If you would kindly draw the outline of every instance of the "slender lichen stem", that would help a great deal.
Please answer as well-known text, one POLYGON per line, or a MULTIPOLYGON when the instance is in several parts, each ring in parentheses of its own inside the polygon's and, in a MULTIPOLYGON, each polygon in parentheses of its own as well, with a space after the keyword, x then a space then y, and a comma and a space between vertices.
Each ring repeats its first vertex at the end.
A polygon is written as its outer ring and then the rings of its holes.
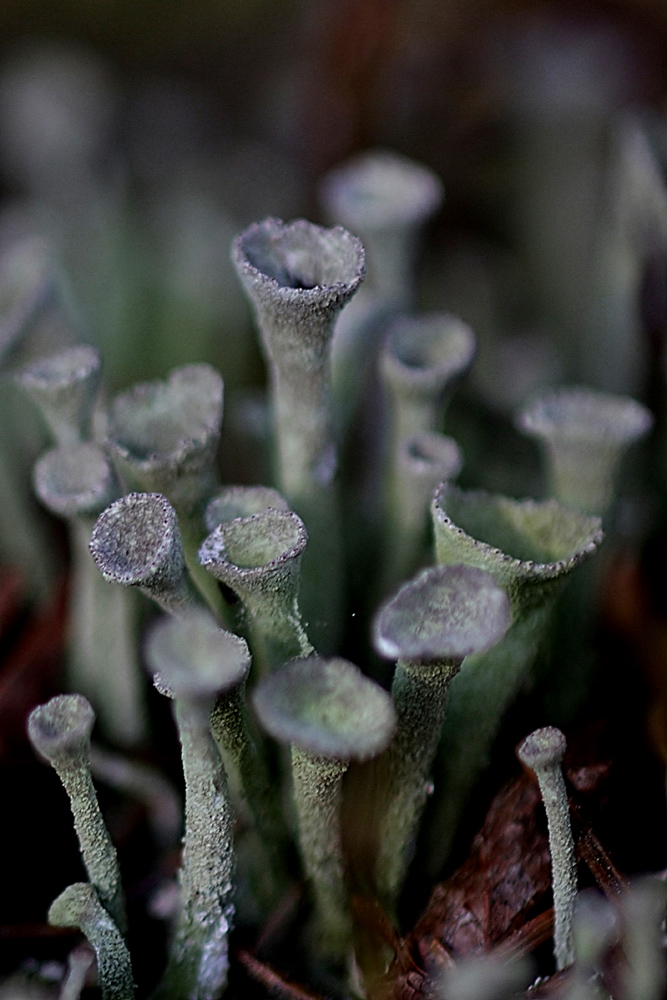
POLYGON ((292 751, 292 767, 294 799, 298 819, 299 843, 305 871, 311 883, 324 950, 334 956, 343 956, 350 944, 352 931, 345 886, 342 844, 340 832, 340 814, 342 799, 342 780, 349 762, 324 758, 293 746, 292 751))
POLYGON ((414 836, 429 793, 429 774, 443 725, 449 688, 461 665, 461 660, 438 663, 425 663, 398 661, 392 687, 392 694, 398 718, 397 731, 387 756, 387 778, 389 801, 383 816, 380 849, 377 866, 377 879, 380 898, 394 905, 411 857, 414 836))
POLYGON ((279 785, 271 779, 266 760, 252 726, 245 700, 245 683, 219 695, 211 716, 211 727, 214 738, 226 762, 230 762, 237 772, 243 794, 246 799, 267 857, 271 872, 271 891, 274 899, 277 891, 283 890, 287 882, 286 858, 288 835, 282 814, 279 785))
POLYGON ((89 703, 82 695, 60 695, 33 710, 28 718, 28 735, 35 749, 50 762, 60 779, 69 797, 76 831, 84 864, 89 878, 99 895, 100 900, 122 932, 126 929, 125 906, 117 857, 101 813, 91 775, 89 756, 90 738, 95 716, 89 703))
POLYGON ((95 951, 99 978, 103 1000, 133 1000, 135 993, 134 983, 129 952, 117 927, 110 915, 100 903, 94 887, 87 883, 74 883, 62 892, 49 908, 48 921, 54 927, 79 927, 95 951))
POLYGON ((554 953, 558 972, 565 969, 574 962, 573 918, 577 887, 577 876, 574 844, 571 828, 568 800, 561 765, 566 746, 565 738, 562 732, 554 727, 546 727, 535 731, 524 740, 517 750, 518 757, 524 765, 532 770, 537 777, 547 817, 552 868, 552 879, 554 910, 554 953))
POLYGON ((155 997, 171 1000, 218 1000, 226 984, 229 964, 228 953, 228 936, 233 920, 232 884, 234 872, 233 819, 225 771, 209 725, 211 704, 198 699, 178 697, 173 705, 180 739, 186 790, 184 847, 180 880, 181 899, 167 969, 155 997))

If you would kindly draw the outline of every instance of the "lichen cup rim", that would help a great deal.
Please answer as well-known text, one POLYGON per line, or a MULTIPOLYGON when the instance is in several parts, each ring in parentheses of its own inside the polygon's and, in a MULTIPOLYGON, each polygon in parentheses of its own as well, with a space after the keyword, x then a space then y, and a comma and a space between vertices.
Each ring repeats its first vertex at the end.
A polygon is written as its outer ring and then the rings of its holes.
POLYGON ((231 485, 222 488, 208 501, 204 514, 204 519, 208 532, 212 533, 221 523, 241 517, 248 517, 262 512, 270 507, 278 510, 289 511, 289 504, 275 488, 259 485, 231 485))
POLYGON ((261 682, 253 694, 252 699, 255 710, 265 730, 280 742, 293 744, 300 749, 325 758, 345 761, 354 760, 363 761, 375 757, 387 747, 395 731, 396 719, 391 696, 352 664, 341 657, 324 659, 316 655, 293 659, 261 682))
POLYGON ((308 535, 302 520, 292 510, 280 510, 270 507, 246 518, 237 518, 220 524, 206 537, 199 550, 199 559, 202 566, 213 573, 215 566, 226 565, 237 581, 249 584, 259 582, 266 578, 267 574, 285 567, 302 555, 307 543, 308 535), (255 536, 262 527, 274 529, 270 544, 282 541, 275 536, 275 527, 281 528, 288 533, 290 537, 274 557, 253 566, 244 566, 236 562, 229 550, 229 540, 225 537, 234 532, 246 534, 248 540, 253 542, 257 540, 255 536))
POLYGON ((49 760, 60 754, 87 746, 96 719, 94 711, 90 703, 82 694, 62 694, 52 698, 46 703, 36 706, 28 716, 27 727, 31 742, 42 756, 49 760))
MULTIPOLYGON (((322 309, 322 299, 343 302, 352 296, 365 276, 365 252, 361 241, 341 226, 325 228, 300 218, 287 222, 275 217, 268 217, 261 221, 251 224, 232 243, 232 259, 239 273, 261 283, 276 298, 322 309), (294 274, 306 259, 303 247, 298 247, 298 241, 304 239, 322 248, 326 240, 337 241, 338 257, 336 263, 338 267, 345 262, 344 275, 336 280, 315 280, 314 272, 308 280, 295 277, 289 280, 290 273, 294 274), (299 253, 290 260, 289 243, 295 239, 299 253), (276 261, 269 254, 284 264, 284 274, 280 275, 276 268, 276 261), (349 261, 344 260, 345 253, 351 256, 349 261)), ((333 256, 327 262, 327 267, 333 267, 333 256)), ((319 276, 326 279, 326 273, 319 276)))
POLYGON ((429 167, 392 150, 379 147, 361 152, 330 170, 321 183, 321 197, 331 211, 346 225, 376 228, 380 217, 385 226, 427 217, 439 207, 444 197, 444 187, 438 175, 429 167), (397 187, 402 196, 397 198, 397 187))
POLYGON ((402 440, 399 455, 399 460, 401 468, 415 475, 429 476, 438 467, 443 473, 443 479, 447 480, 456 478, 463 467, 463 456, 460 448, 453 438, 437 431, 421 431, 402 440))
MULTIPOLYGON (((546 581, 559 577, 596 551, 604 537, 600 518, 582 514, 558 504, 555 500, 537 501, 529 498, 520 500, 481 490, 463 490, 450 483, 441 483, 434 492, 431 509, 436 532, 436 546, 438 524, 463 542, 469 555, 479 560, 479 567, 488 571, 490 566, 498 567, 508 578, 546 581), (581 524, 580 540, 567 556, 545 560, 521 558, 508 553, 499 547, 474 536, 457 524, 441 505, 445 496, 456 499, 471 499, 478 502, 489 502, 522 512, 554 514, 562 520, 581 524)), ((575 538, 570 545, 575 546, 575 538)))
POLYGON ((585 442, 604 444, 629 444, 647 434, 655 422, 653 416, 644 405, 630 396, 607 393, 584 386, 577 385, 562 387, 532 395, 521 407, 515 417, 516 426, 521 431, 529 435, 554 441, 585 442))
MULTIPOLYGON (((175 538, 181 539, 176 512, 166 497, 158 493, 132 492, 120 498, 106 508, 99 517, 91 533, 90 550, 98 568, 106 580, 126 585, 141 585, 154 577, 164 559, 170 564, 175 538), (142 507, 157 517, 162 516, 163 527, 160 532, 153 530, 154 541, 149 548, 145 547, 145 525, 130 519, 122 536, 112 529, 113 520, 118 520, 132 508, 141 510, 142 507), (127 546, 129 529, 134 530, 137 541, 144 542, 145 554, 135 567, 131 565, 131 551, 127 546), (125 553, 124 559, 117 559, 125 553)), ((140 552, 141 545, 135 551, 140 552)))
POLYGON ((119 489, 114 471, 104 451, 93 442, 84 442, 76 444, 63 445, 50 449, 39 458, 33 469, 33 482, 36 494, 48 509, 64 517, 95 515, 114 501, 118 495, 119 489))
POLYGON ((160 683, 165 684, 174 696, 203 696, 217 694, 237 686, 247 678, 251 663, 250 651, 244 639, 228 631, 221 629, 207 610, 195 607, 187 609, 179 618, 163 617, 153 623, 145 639, 144 648, 147 663, 154 674, 159 674, 160 683))
MULTIPOLYGON (((176 467, 187 459, 209 451, 217 442, 221 427, 224 398, 224 384, 221 376, 214 367, 205 362, 176 367, 164 378, 137 383, 115 397, 109 407, 104 444, 111 454, 125 460, 137 468, 148 471, 166 466, 176 467), (193 400, 201 404, 203 394, 209 390, 205 408, 200 408, 198 425, 190 429, 186 428, 163 448, 158 441, 154 447, 140 444, 136 426, 130 426, 128 415, 135 417, 143 412, 152 418, 151 409, 158 397, 168 398, 170 393, 190 392, 193 400), (198 386, 194 376, 207 381, 208 385, 198 386)), ((141 432, 146 439, 150 438, 150 432, 141 432)))
POLYGON ((477 351, 477 339, 471 327, 454 314, 442 311, 414 316, 399 316, 390 323, 385 336, 381 360, 383 370, 389 379, 399 379, 403 384, 426 389, 444 380, 454 379, 465 372, 473 362, 477 351))
POLYGON ((464 565, 440 565, 423 570, 402 586, 378 611, 371 626, 375 650, 384 658, 421 663, 463 660, 467 655, 486 651, 502 639, 511 624, 510 604, 505 591, 487 571, 464 565))
POLYGON ((87 344, 73 344, 65 347, 61 350, 30 362, 18 373, 19 380, 26 388, 55 389, 66 388, 87 377, 100 372, 102 361, 100 353, 94 346, 87 344))

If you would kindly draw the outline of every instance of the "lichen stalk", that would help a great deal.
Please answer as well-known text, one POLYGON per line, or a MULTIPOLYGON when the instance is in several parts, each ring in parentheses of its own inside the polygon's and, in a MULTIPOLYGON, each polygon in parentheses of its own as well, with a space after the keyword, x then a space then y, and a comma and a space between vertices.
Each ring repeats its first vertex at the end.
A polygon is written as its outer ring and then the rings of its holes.
POLYGON ((101 904, 92 885, 85 883, 73 883, 51 905, 48 916, 49 924, 58 927, 78 927, 86 937, 95 952, 99 979, 103 1000, 134 1000, 135 992, 130 956, 122 936, 112 918, 101 904))
POLYGON ((270 867, 269 894, 274 900, 287 883, 286 852, 289 839, 283 816, 278 783, 271 780, 267 763, 246 707, 245 683, 218 695, 210 720, 212 734, 230 773, 234 769, 238 777, 241 793, 246 800, 270 867))
POLYGON ((180 738, 186 790, 185 807, 185 832, 181 870, 179 875, 180 899, 167 968, 155 997, 171 1000, 218 1000, 226 985, 228 972, 228 937, 234 918, 232 895, 234 869, 233 818, 226 776, 218 750, 211 733, 209 720, 213 701, 181 697, 174 701, 174 713, 180 738))
POLYGON ((340 824, 340 813, 342 801, 342 779, 348 767, 348 762, 324 758, 293 746, 291 755, 294 799, 297 815, 300 850, 306 874, 311 882, 323 950, 334 957, 343 957, 350 946, 352 937, 352 928, 344 877, 344 866, 340 824))
POLYGON ((564 734, 554 727, 546 727, 535 731, 524 740, 517 750, 517 754, 522 763, 532 770, 537 778, 547 817, 551 861, 554 914, 554 953, 558 972, 571 965, 574 960, 573 920, 577 887, 577 874, 574 844, 571 827, 568 798, 561 766, 566 744, 564 734))
POLYGON ((76 832, 86 872, 101 901, 122 933, 126 930, 125 904, 117 855, 101 813, 91 774, 89 755, 91 733, 95 715, 88 701, 82 695, 60 695, 33 710, 28 719, 28 734, 34 748, 49 761, 58 775, 69 798, 76 832))
POLYGON ((396 734, 387 755, 385 780, 388 786, 389 801, 383 814, 379 855, 376 868, 379 897, 394 907, 412 856, 414 837, 429 794, 429 775, 442 730, 450 685, 460 669, 462 660, 439 663, 421 663, 398 661, 392 685, 392 694, 398 718, 396 734))

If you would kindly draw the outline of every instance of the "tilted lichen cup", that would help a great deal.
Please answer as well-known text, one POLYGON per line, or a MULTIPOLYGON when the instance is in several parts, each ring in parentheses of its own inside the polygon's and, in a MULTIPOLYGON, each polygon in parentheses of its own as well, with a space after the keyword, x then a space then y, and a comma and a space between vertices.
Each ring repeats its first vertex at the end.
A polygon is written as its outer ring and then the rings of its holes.
POLYGON ((323 951, 333 958, 343 959, 351 944, 351 926, 345 882, 341 826, 342 778, 351 760, 367 761, 386 749, 395 729, 395 713, 388 694, 347 661, 339 658, 327 659, 312 656, 293 660, 261 683, 254 692, 253 705, 264 728, 278 740, 291 746, 292 768, 300 847, 306 874, 311 881, 323 951))
POLYGON ((92 414, 99 390, 101 379, 101 357, 96 349, 86 344, 70 347, 32 363, 20 371, 17 376, 19 383, 39 408, 56 442, 61 445, 78 444, 90 436, 92 414))
POLYGON ((387 754, 385 804, 381 821, 380 846, 376 878, 381 900, 393 910, 410 860, 415 832, 426 800, 427 781, 441 732, 450 685, 467 656, 487 650, 502 639, 510 626, 511 614, 507 595, 490 574, 467 566, 438 566, 425 570, 403 586, 379 611, 372 626, 375 650, 384 657, 397 660, 392 692, 398 716, 397 734, 387 754))
POLYGON ((431 864, 434 872, 443 863, 470 790, 486 762, 503 714, 527 679, 560 588, 573 569, 596 552, 603 538, 600 519, 565 508, 554 501, 517 500, 480 491, 463 491, 447 483, 436 491, 432 505, 437 561, 443 564, 464 564, 487 570, 507 591, 512 609, 512 626, 502 642, 486 653, 471 657, 452 690, 448 708, 448 723, 442 740, 441 755, 443 772, 433 830, 437 829, 437 844, 433 839, 431 864))
POLYGON ((68 681, 70 688, 87 695, 95 706, 105 735, 113 742, 123 745, 137 745, 146 734, 146 721, 143 704, 142 681, 136 650, 136 611, 132 595, 103 579, 91 557, 89 547, 94 520, 121 492, 112 466, 103 451, 93 443, 82 443, 50 449, 35 465, 33 479, 36 495, 51 512, 68 521, 72 562, 68 616, 68 681))
POLYGON ((177 515, 167 498, 157 493, 130 493, 109 506, 99 517, 91 534, 90 550, 97 567, 106 581, 126 586, 135 586, 155 601, 167 612, 178 615, 197 598, 186 571, 184 555, 177 515))
POLYGON ((247 228, 232 245, 232 259, 245 291, 254 309, 269 367, 272 404, 277 446, 278 485, 290 504, 306 522, 311 542, 304 563, 304 605, 308 619, 321 633, 317 641, 333 645, 340 627, 342 572, 338 505, 334 490, 337 456, 331 400, 331 344, 336 316, 356 292, 365 275, 364 250, 359 240, 342 228, 324 229, 302 219, 287 223, 271 218, 247 228))
POLYGON ((200 548, 199 557, 202 566, 217 579, 226 584, 240 597, 248 616, 254 654, 262 670, 274 670, 291 657, 307 655, 313 651, 302 623, 298 600, 301 559, 309 539, 303 523, 296 513, 269 508, 257 514, 221 523, 207 538, 200 548))
POLYGON ((547 464, 549 493, 561 503, 585 513, 605 515, 613 501, 615 476, 622 458, 629 446, 646 435, 653 425, 653 416, 642 404, 629 397, 598 392, 584 387, 561 388, 538 396, 524 405, 517 415, 516 424, 521 431, 537 439, 544 452, 547 464))
POLYGON ((244 683, 250 664, 249 650, 243 639, 218 629, 211 616, 199 609, 191 609, 180 618, 164 618, 154 624, 147 638, 145 650, 149 667, 159 678, 159 688, 168 690, 173 699, 174 715, 180 737, 185 784, 185 834, 182 863, 179 877, 180 900, 167 969, 155 996, 178 1000, 217 1000, 226 985, 228 969, 228 935, 234 917, 233 890, 234 869, 233 816, 225 769, 211 731, 210 718, 218 695, 244 683))

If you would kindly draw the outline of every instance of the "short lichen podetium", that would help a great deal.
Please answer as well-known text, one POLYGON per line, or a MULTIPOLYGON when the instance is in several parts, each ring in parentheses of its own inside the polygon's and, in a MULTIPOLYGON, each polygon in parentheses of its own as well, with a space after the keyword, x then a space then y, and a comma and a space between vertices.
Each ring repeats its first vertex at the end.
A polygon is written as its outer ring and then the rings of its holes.
POLYGON ((48 915, 48 923, 54 927, 78 927, 85 936, 95 952, 98 976, 103 1000, 134 1000, 135 989, 129 953, 122 936, 110 915, 101 904, 94 887, 87 883, 74 883, 66 888, 51 905, 48 915))
POLYGON ((629 446, 646 435, 653 425, 653 416, 643 405, 630 397, 607 394, 583 387, 559 389, 537 396, 525 404, 517 415, 516 424, 520 431, 538 440, 546 458, 549 495, 564 505, 588 514, 606 515, 613 502, 615 477, 622 458, 629 446))
POLYGON ((98 446, 89 442, 60 446, 45 453, 34 466, 33 479, 36 494, 47 509, 68 522, 71 554, 70 595, 68 611, 68 681, 70 689, 85 694, 96 707, 101 727, 112 742, 125 746, 137 745, 146 734, 146 721, 143 702, 142 681, 136 650, 136 611, 134 595, 104 581, 88 551, 94 520, 120 493, 120 487, 108 459, 98 446))
POLYGON ((170 501, 178 514, 186 562, 195 582, 218 615, 224 613, 219 591, 201 571, 195 555, 204 535, 203 506, 215 489, 218 479, 216 463, 223 413, 223 381, 218 372, 205 363, 184 366, 171 372, 167 380, 138 384, 115 397, 109 407, 104 444, 127 490, 161 493, 170 501))
POLYGON ((253 655, 261 671, 274 671, 291 657, 308 655, 314 651, 303 626, 298 603, 300 563, 308 538, 303 522, 295 513, 269 508, 257 514, 221 523, 205 540, 199 552, 200 564, 216 578, 232 589, 241 598, 247 617, 253 655))
POLYGON ((396 454, 404 440, 422 431, 441 431, 446 407, 454 385, 472 365, 476 351, 476 338, 469 326, 449 313, 430 313, 414 317, 400 317, 393 322, 388 331, 380 358, 380 370, 389 399, 390 417, 390 438, 392 454, 396 454))
POLYGON ((86 345, 76 345, 32 363, 18 373, 17 380, 26 393, 30 396, 38 407, 57 445, 71 445, 80 443, 90 437, 92 416, 101 381, 101 356, 94 347, 86 345))
POLYGON ((552 868, 552 883, 554 914, 554 953, 558 972, 564 969, 574 962, 573 921, 577 884, 577 875, 574 842, 571 827, 568 799, 561 766, 566 747, 565 735, 556 727, 545 727, 532 732, 517 748, 517 755, 520 761, 536 775, 547 817, 549 840, 552 868))
POLYGON ((286 224, 272 217, 247 228, 233 243, 232 259, 242 284, 254 308, 269 368, 277 448, 279 489, 306 523, 311 541, 304 565, 304 609, 306 618, 329 647, 335 644, 342 614, 342 571, 338 503, 335 492, 337 456, 331 400, 331 367, 330 350, 336 316, 359 288, 365 274, 364 250, 359 240, 342 228, 324 229, 301 219, 286 224))
POLYGON ((430 501, 437 486, 457 477, 463 465, 462 454, 454 439, 435 431, 423 431, 404 439, 396 457, 385 530, 384 563, 382 581, 385 594, 400 581, 407 579, 419 566, 431 561, 426 558, 426 541, 430 501))
POLYGON ((27 732, 34 749, 52 765, 68 794, 82 857, 89 880, 95 888, 101 902, 123 934, 126 928, 125 907, 116 852, 101 814, 91 776, 89 759, 90 737, 96 715, 89 703, 82 695, 60 695, 33 710, 28 717, 27 732))
POLYGON ((327 659, 312 656, 293 660, 261 683, 254 692, 253 703, 261 724, 276 739, 291 746, 294 799, 297 814, 299 841, 304 867, 312 886, 322 952, 334 959, 344 959, 351 945, 351 926, 345 882, 341 826, 342 778, 351 760, 365 761, 375 757, 387 747, 395 728, 395 714, 390 698, 384 690, 362 674, 356 666, 341 658, 327 659))
POLYGON ((389 150, 378 149, 368 151, 332 169, 320 184, 320 198, 331 221, 341 224, 359 236, 367 250, 368 280, 341 320, 333 347, 333 375, 336 404, 344 409, 343 423, 356 408, 369 363, 375 356, 377 337, 386 319, 393 314, 410 310, 414 306, 416 279, 416 260, 424 227, 442 204, 443 184, 433 170, 422 164, 389 150))
POLYGON ((185 836, 180 876, 180 898, 167 969, 155 996, 171 1000, 218 1000, 226 984, 228 971, 228 936, 235 912, 232 897, 234 868, 233 817, 225 769, 211 731, 210 716, 219 694, 244 682, 251 662, 247 646, 241 638, 216 628, 212 618, 196 611, 180 619, 164 618, 157 622, 148 634, 145 649, 149 667, 155 673, 159 688, 172 696, 174 714, 181 744, 185 787, 185 836))
POLYGON ((510 605, 506 593, 487 572, 465 566, 438 566, 425 570, 403 586, 379 611, 372 626, 375 650, 383 657, 398 660, 391 690, 398 717, 397 733, 387 754, 383 809, 376 877, 380 900, 393 912, 411 856, 415 832, 426 801, 428 778, 442 729, 449 688, 466 656, 489 649, 502 639, 510 624, 510 605))
POLYGON ((183 548, 176 512, 165 496, 155 493, 130 493, 107 507, 98 518, 91 535, 90 550, 97 567, 106 581, 126 586, 136 586, 168 613, 175 615, 182 613, 197 597, 186 570, 183 548))
POLYGON ((463 491, 448 483, 437 489, 431 506, 438 564, 467 564, 487 571, 507 590, 512 609, 512 625, 503 641, 487 652, 471 657, 452 690, 448 708, 448 721, 441 746, 441 776, 434 820, 430 863, 433 872, 439 870, 447 855, 462 812, 475 780, 486 765, 502 716, 528 678, 561 586, 576 567, 596 552, 603 538, 600 520, 560 506, 554 501, 518 500, 481 491, 463 491))

